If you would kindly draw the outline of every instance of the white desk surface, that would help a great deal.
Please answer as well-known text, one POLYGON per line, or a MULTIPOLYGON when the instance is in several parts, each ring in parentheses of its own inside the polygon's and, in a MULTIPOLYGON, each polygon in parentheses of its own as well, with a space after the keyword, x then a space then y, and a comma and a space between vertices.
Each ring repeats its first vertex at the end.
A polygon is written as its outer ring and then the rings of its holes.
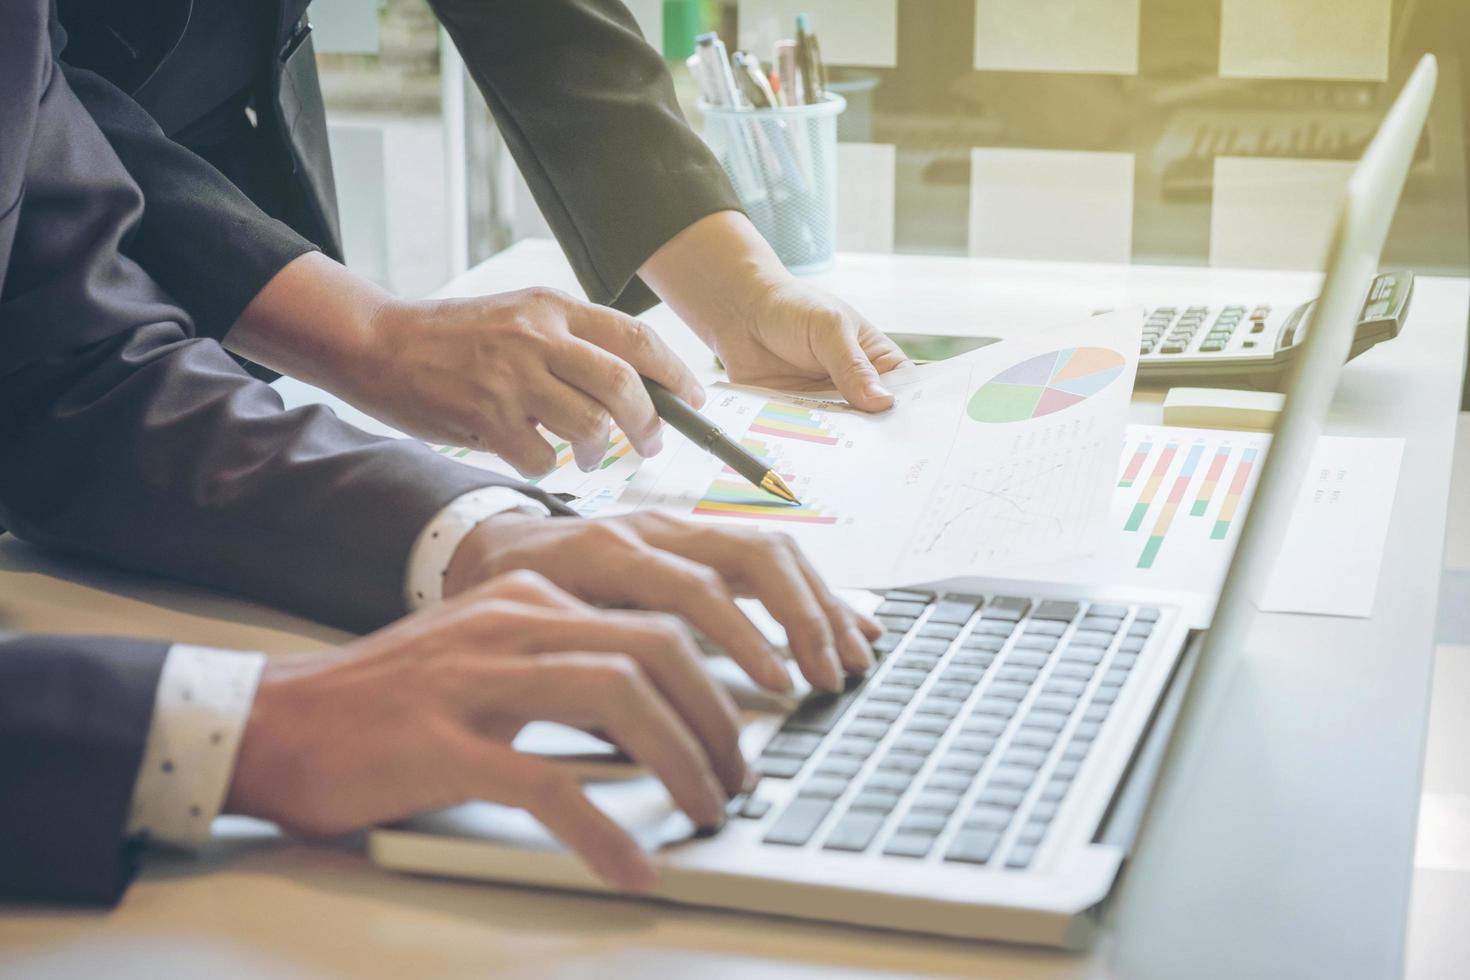
MULTIPOLYGON (((0 917, 0 974, 13 969, 55 975, 397 976, 802 978, 914 976, 1012 977, 1391 976, 1401 970, 1453 435, 1466 342, 1467 281, 1420 278, 1404 336, 1354 361, 1346 371, 1328 431, 1341 434, 1402 435, 1408 440, 1373 620, 1263 615, 1224 698, 1223 722, 1201 738, 1195 771, 1165 775, 1171 820, 1147 827, 1135 876, 1126 873, 1108 934, 1088 956, 978 944, 620 900, 398 876, 369 865, 355 841, 307 847, 247 821, 221 820, 216 840, 200 860, 153 857, 118 909, 107 912, 8 907, 0 917)), ((1313 295, 1318 277, 1302 274, 852 255, 820 278, 887 329, 1004 335, 1112 305, 1242 300, 1294 303, 1313 295)), ((8 538, 0 539, 0 619, 8 628, 145 635, 277 652, 333 642, 333 631, 253 605, 157 581, 51 558, 8 538)), ((444 294, 498 291, 541 283, 577 291, 564 261, 550 242, 522 242, 451 283, 444 294)), ((708 353, 662 308, 645 317, 702 373, 713 370, 708 353)), ((1157 420, 1157 398, 1138 398, 1136 420, 1157 420)))

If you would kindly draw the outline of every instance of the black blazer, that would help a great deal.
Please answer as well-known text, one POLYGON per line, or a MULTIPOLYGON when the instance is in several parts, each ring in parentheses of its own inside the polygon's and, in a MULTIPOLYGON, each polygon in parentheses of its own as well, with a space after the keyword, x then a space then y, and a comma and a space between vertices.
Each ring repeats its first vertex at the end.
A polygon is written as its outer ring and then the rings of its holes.
MULTIPOLYGON (((636 314, 658 301, 635 273, 648 257, 681 230, 709 213, 739 208, 738 199, 718 163, 687 125, 678 106, 667 67, 619 0, 428 0, 459 48, 529 186, 590 298, 636 314)), ((279 152, 265 156, 265 175, 244 189, 265 212, 280 218, 304 239, 340 258, 332 167, 304 0, 262 0, 274 28, 260 53, 255 102, 262 130, 279 152)), ((169 189, 152 164, 118 144, 120 154, 152 204, 129 250, 194 316, 204 334, 221 337, 249 299, 295 253, 274 234, 240 234, 225 244, 241 261, 222 264, 218 249, 195 250, 196 243, 222 225, 238 230, 264 218, 234 206, 221 207, 212 187, 169 189)), ((162 77, 209 79, 215 66, 201 61, 214 44, 177 48, 196 0, 62 0, 63 20, 73 39, 64 60, 129 92, 170 134, 229 173, 239 169, 195 137, 189 126, 213 106, 201 103, 194 86, 163 82, 162 77)), ((111 107, 94 101, 75 74, 72 81, 115 146, 121 139, 111 107)))
MULTIPOLYGON (((27 539, 257 597, 348 628, 369 629, 403 613, 401 590, 409 547, 432 514, 455 496, 477 487, 508 483, 557 507, 539 491, 445 460, 413 441, 370 438, 320 409, 287 413, 271 388, 247 376, 125 252, 150 207, 54 61, 63 41, 44 0, 6 0, 0 45, 0 522, 27 539)), ((115 902, 131 873, 135 847, 122 839, 166 645, 144 641, 29 637, 0 633, 0 898, 115 902)), ((174 143, 120 92, 93 78, 90 94, 110 111, 127 150, 182 186, 200 188, 223 179, 174 143)), ((292 239, 268 220, 247 223, 267 243, 292 239)))

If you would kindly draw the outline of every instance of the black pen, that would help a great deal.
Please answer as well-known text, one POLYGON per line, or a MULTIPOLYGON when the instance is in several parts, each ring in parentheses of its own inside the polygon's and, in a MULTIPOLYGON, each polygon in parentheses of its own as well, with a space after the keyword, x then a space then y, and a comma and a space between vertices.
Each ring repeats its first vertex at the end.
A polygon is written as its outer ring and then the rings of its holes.
POLYGON ((674 429, 709 452, 756 486, 789 503, 798 505, 799 501, 781 476, 768 465, 725 434, 723 430, 658 382, 643 376, 643 381, 658 415, 674 429))

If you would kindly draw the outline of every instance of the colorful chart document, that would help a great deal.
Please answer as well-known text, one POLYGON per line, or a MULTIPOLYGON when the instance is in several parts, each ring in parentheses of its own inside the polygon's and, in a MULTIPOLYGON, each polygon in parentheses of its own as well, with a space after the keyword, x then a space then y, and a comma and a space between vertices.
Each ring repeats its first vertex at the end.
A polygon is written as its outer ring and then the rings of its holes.
POLYGON ((671 439, 666 452, 642 465, 618 505, 633 508, 655 507, 702 520, 777 529, 793 535, 829 581, 844 587, 877 587, 963 575, 998 574, 1016 560, 1059 559, 1093 551, 1103 534, 1137 359, 1138 313, 1121 312, 991 345, 954 359, 907 371, 891 383, 899 405, 878 417, 857 411, 840 402, 726 385, 713 386, 704 413, 782 474, 802 502, 789 505, 757 489, 686 440, 671 439))
POLYGON ((1069 582, 1100 588, 1148 593, 1160 590, 1213 597, 1221 588, 1271 437, 1258 433, 1129 424, 1122 445, 1107 520, 1107 530, 1094 554, 1058 563, 1028 565, 1017 573, 1027 580, 1069 582))

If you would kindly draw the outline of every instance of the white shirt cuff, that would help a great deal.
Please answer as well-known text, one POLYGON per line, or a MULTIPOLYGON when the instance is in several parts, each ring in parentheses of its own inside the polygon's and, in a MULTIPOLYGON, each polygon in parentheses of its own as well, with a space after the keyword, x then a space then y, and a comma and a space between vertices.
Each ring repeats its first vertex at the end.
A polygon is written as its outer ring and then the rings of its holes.
POLYGON ((405 599, 409 610, 417 610, 443 601, 443 581, 456 550, 473 528, 488 518, 505 512, 516 511, 538 516, 549 516, 550 512, 545 505, 510 487, 487 487, 468 492, 454 499, 434 516, 416 539, 410 553, 405 584, 405 599))
POLYGON ((162 669, 142 762, 133 793, 127 833, 185 849, 195 849, 209 838, 211 822, 224 804, 239 744, 265 661, 263 654, 216 650, 177 644, 167 652, 162 669))

